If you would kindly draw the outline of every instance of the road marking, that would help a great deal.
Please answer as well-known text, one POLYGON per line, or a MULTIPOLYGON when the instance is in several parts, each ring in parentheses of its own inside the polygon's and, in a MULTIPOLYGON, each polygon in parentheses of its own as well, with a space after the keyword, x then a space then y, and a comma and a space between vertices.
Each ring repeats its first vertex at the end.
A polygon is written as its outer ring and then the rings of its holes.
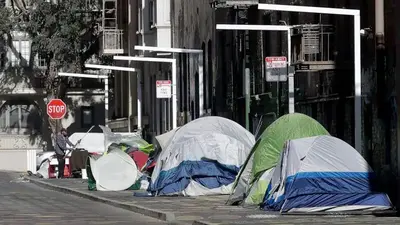
POLYGON ((122 221, 97 221, 99 222, 95 221, 91 221, 93 222, 90 222, 90 224, 99 224, 97 225, 104 224, 102 225, 107 224, 117 224, 117 222, 124 222, 122 221))
POLYGON ((37 215, 34 217, 43 218, 56 218, 61 217, 63 216, 53 215, 37 215))

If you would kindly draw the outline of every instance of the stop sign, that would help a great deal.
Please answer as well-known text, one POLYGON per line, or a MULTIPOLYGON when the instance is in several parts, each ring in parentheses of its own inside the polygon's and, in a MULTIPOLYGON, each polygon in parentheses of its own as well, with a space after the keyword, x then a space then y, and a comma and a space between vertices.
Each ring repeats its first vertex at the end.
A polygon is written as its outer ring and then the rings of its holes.
POLYGON ((52 119, 61 119, 65 116, 66 112, 66 104, 60 99, 52 99, 47 105, 47 112, 48 116, 52 119))

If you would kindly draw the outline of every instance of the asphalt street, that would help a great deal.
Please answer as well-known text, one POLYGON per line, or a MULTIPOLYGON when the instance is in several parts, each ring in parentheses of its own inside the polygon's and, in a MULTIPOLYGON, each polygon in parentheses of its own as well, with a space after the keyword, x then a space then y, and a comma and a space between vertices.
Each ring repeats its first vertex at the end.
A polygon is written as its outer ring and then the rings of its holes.
POLYGON ((101 203, 95 202, 74 196, 41 188, 31 183, 24 181, 18 174, 2 172, 0 170, 0 225, 50 225, 52 224, 63 225, 112 224, 130 225, 135 224, 146 224, 151 225, 166 224, 165 222, 154 219, 122 209, 117 208, 101 203))

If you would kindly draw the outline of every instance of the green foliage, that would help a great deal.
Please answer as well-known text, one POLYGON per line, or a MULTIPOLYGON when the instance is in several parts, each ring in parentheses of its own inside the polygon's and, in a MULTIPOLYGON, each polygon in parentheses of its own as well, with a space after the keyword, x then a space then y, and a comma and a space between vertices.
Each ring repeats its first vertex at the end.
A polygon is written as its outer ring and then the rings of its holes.
POLYGON ((0 8, 0 35, 3 35, 7 33, 11 30, 11 12, 8 8, 2 7, 4 8, 0 8))
POLYGON ((26 11, 26 19, 21 28, 27 32, 32 37, 32 51, 39 54, 46 59, 48 63, 54 62, 56 68, 64 68, 71 70, 79 71, 82 63, 97 51, 97 38, 96 26, 98 18, 86 8, 86 1, 78 0, 66 0, 60 1, 56 4, 42 0, 34 0, 31 7, 26 11), (77 68, 71 68, 72 65, 77 68))

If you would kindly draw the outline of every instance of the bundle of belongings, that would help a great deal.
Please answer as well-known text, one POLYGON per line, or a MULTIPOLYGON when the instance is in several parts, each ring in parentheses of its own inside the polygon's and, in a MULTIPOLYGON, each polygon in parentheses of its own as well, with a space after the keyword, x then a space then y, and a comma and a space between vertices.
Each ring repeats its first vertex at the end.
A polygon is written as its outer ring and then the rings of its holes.
POLYGON ((91 155, 87 160, 88 188, 90 190, 115 191, 126 190, 136 190, 141 188, 147 188, 148 183, 141 184, 138 180, 141 180, 144 175, 141 173, 147 162, 150 154, 154 149, 153 145, 150 144, 141 138, 140 135, 134 133, 120 134, 112 133, 110 129, 105 127, 101 126, 105 139, 105 145, 108 150, 101 155, 91 155))

